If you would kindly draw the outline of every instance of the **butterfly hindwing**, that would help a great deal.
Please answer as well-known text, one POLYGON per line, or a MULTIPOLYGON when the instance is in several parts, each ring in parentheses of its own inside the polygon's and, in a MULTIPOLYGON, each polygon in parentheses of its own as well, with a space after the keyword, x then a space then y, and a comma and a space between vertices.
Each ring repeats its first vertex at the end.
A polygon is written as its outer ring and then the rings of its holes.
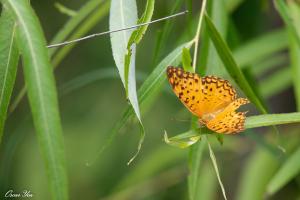
POLYGON ((206 76, 201 78, 201 94, 202 92, 201 99, 201 104, 199 109, 201 110, 202 115, 203 115, 216 112, 230 104, 235 98, 236 100, 236 92, 229 82, 226 80, 213 76, 206 76))
POLYGON ((223 111, 218 114, 211 120, 206 124, 207 127, 212 130, 218 133, 223 133, 227 134, 232 133, 236 133, 240 132, 244 130, 245 114, 247 112, 236 112, 236 108, 237 110, 241 105, 249 103, 248 99, 243 98, 239 98, 229 104, 223 111))

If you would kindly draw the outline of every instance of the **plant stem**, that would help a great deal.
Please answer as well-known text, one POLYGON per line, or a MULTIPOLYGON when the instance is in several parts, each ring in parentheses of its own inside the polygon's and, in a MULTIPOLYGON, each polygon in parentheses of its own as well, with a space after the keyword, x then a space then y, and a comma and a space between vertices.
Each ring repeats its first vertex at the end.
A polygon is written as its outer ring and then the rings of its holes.
POLYGON ((203 21, 203 17, 205 10, 206 4, 206 0, 203 0, 202 3, 201 11, 199 16, 198 27, 197 25, 197 30, 194 40, 195 46, 194 50, 193 63, 193 69, 195 72, 196 66, 197 58, 199 42, 200 35, 202 22, 203 21))

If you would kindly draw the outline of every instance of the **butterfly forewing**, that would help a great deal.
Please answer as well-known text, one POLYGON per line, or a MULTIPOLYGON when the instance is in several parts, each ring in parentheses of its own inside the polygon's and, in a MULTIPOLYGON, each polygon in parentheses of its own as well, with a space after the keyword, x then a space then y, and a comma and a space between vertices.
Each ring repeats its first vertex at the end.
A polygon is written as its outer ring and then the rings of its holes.
POLYGON ((167 72, 169 82, 171 85, 173 90, 176 95, 180 100, 194 115, 198 116, 201 114, 199 110, 199 106, 201 99, 201 94, 200 89, 201 87, 200 78, 197 74, 184 71, 182 68, 168 67, 167 72))

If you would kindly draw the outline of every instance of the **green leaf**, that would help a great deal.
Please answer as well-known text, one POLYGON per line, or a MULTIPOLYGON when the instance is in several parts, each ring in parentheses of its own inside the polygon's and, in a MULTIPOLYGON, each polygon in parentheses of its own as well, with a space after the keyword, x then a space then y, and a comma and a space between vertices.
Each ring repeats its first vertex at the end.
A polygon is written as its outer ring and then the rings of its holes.
POLYGON ((174 146, 180 148, 186 148, 194 144, 200 139, 201 135, 199 132, 202 129, 195 130, 193 129, 186 132, 170 138, 169 139, 166 130, 164 136, 164 141, 168 144, 172 146, 174 146))
MULTIPOLYGON (((129 89, 129 82, 128 84, 130 67, 135 68, 135 65, 131 66, 131 60, 135 58, 131 58, 132 54, 132 51, 135 51, 136 46, 140 41, 145 33, 148 27, 148 25, 144 25, 139 27, 131 33, 130 37, 127 44, 127 50, 125 56, 124 67, 125 87, 126 93, 126 97, 128 97, 128 92, 132 92, 136 93, 136 91, 128 91, 129 89)), ((138 21, 137 24, 147 23, 147 22, 151 21, 154 9, 154 5, 155 1, 153 0, 147 0, 147 2, 145 10, 141 17, 138 21)))
POLYGON ((192 60, 189 49, 185 48, 183 48, 182 51, 182 59, 183 69, 186 71, 193 72, 192 64, 192 60))
POLYGON ((289 31, 294 36, 295 40, 298 45, 299 48, 300 46, 300 33, 297 32, 297 28, 295 28, 299 26, 299 24, 294 24, 293 21, 293 17, 289 15, 291 13, 285 2, 282 0, 274 0, 275 7, 279 13, 283 20, 285 24, 286 24, 289 31))
POLYGON ((300 171, 300 161, 299 163, 300 155, 300 148, 298 148, 285 162, 280 168, 278 172, 276 172, 276 173, 269 183, 267 190, 268 194, 272 195, 278 191, 290 181, 294 178, 298 176, 300 171))
POLYGON ((53 199, 60 199, 58 200, 68 199, 68 192, 67 179, 62 131, 60 121, 54 75, 49 61, 48 52, 42 30, 37 17, 29 4, 29 1, 9 0, 4 0, 4 6, 11 10, 18 25, 18 38, 17 43, 23 59, 24 67, 25 80, 28 92, 29 101, 41 151, 44 159, 53 199))
MULTIPOLYGON (((137 118, 138 118, 141 130, 141 135, 138 148, 138 154, 145 135, 143 126, 141 120, 139 105, 137 95, 136 89, 135 70, 135 52, 136 46, 134 45, 131 46, 128 53, 127 45, 129 41, 130 36, 133 31, 131 30, 127 30, 125 31, 111 33, 111 42, 113 54, 114 59, 120 75, 122 81, 126 91, 126 96, 128 96, 129 101, 132 106, 137 118), (130 54, 129 58, 124 56, 129 53, 130 54), (129 66, 126 69, 126 63, 129 66)), ((111 1, 110 13, 109 28, 111 31, 135 25, 137 20, 137 9, 135 0, 131 0, 124 2, 116 0, 111 1)), ((134 159, 137 154, 133 156, 134 159)), ((131 159, 129 163, 133 160, 131 159)))
POLYGON ((266 114, 262 115, 252 116, 246 118, 245 127, 246 129, 250 128, 254 128, 266 126, 276 125, 294 123, 299 123, 300 121, 300 112, 297 112, 293 113, 275 114, 266 114))
POLYGON ((230 50, 223 39, 221 37, 214 25, 210 19, 206 14, 205 16, 205 21, 207 26, 207 30, 211 39, 212 39, 220 58, 221 58, 226 69, 229 74, 235 81, 243 91, 249 99, 259 110, 260 111, 265 114, 266 110, 263 105, 259 100, 259 99, 250 86, 239 67, 238 66, 235 61, 230 50))
POLYGON ((15 81, 19 56, 19 55, 15 38, 16 32, 16 24, 11 14, 8 10, 4 8, 1 14, 0 23, 0 82, 0 139, 0 143, 1 145, 2 136, 4 128, 8 107, 13 89, 15 81))

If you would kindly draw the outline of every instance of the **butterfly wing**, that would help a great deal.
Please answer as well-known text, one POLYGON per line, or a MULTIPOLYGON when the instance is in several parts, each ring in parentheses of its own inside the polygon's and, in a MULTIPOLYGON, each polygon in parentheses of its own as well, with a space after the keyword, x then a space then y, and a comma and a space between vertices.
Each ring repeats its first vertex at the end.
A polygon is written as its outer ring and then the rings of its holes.
POLYGON ((236 108, 237 110, 241 105, 249 103, 248 99, 242 98, 238 98, 228 105, 223 111, 219 113, 211 120, 206 123, 206 126, 210 129, 218 133, 232 134, 240 132, 244 130, 245 116, 245 112, 236 112, 236 108))
POLYGON ((203 123, 207 123, 208 121, 212 119, 227 106, 233 101, 236 99, 236 92, 229 82, 226 80, 213 76, 206 76, 202 78, 201 79, 201 94, 202 92, 201 98, 201 104, 199 105, 199 109, 201 112, 200 118, 203 123))
POLYGON ((171 66, 167 68, 167 74, 169 82, 171 85, 173 90, 176 95, 180 100, 194 115, 199 116, 200 116, 200 112, 199 107, 201 99, 201 95, 202 95, 200 91, 201 89, 201 79, 197 74, 184 71, 182 68, 178 68, 172 67, 171 66))
POLYGON ((174 92, 182 102, 192 113, 200 118, 204 117, 204 121, 210 120, 209 114, 217 112, 223 109, 233 101, 236 97, 236 93, 233 87, 229 83, 228 81, 212 76, 208 76, 201 78, 195 73, 186 72, 182 68, 168 67, 167 72, 168 77, 169 81, 172 86, 174 92))

